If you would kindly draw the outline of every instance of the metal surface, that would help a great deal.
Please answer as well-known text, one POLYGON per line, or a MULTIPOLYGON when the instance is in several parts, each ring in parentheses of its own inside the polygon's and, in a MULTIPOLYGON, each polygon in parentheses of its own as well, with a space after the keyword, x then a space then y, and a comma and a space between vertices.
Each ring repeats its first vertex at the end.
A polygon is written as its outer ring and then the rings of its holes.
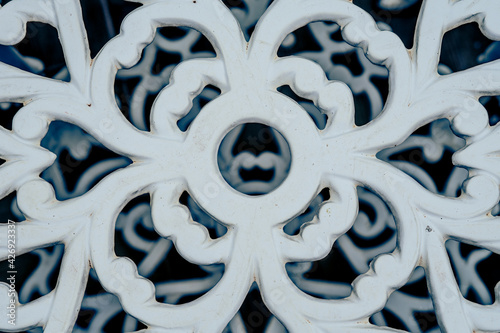
MULTIPOLYGON (((481 260, 500 251, 498 146, 500 131, 482 104, 500 91, 500 62, 494 59, 495 43, 481 57, 486 63, 454 72, 439 63, 443 34, 464 24, 475 21, 488 39, 500 40, 500 3, 492 0, 423 0, 412 49, 408 50, 398 36, 356 4, 340 0, 275 0, 269 8, 264 0, 247 10, 229 9, 219 0, 173 1, 146 1, 123 20, 120 34, 106 43, 92 60, 79 1, 64 0, 13 0, 0 9, 0 43, 11 46, 24 40, 28 20, 46 23, 57 29, 67 68, 51 78, 35 74, 44 68, 37 60, 16 55, 17 66, 0 63, 0 103, 23 103, 13 118, 12 130, 0 128, 1 196, 17 193, 18 216, 26 219, 15 224, 15 256, 58 244, 52 252, 36 252, 51 269, 62 255, 56 286, 51 289, 41 265, 26 282, 24 294, 15 295, 15 326, 9 316, 1 316, 0 330, 20 331, 42 326, 45 332, 73 331, 80 307, 96 309, 99 314, 85 331, 99 331, 120 305, 127 314, 123 331, 137 330, 137 319, 153 332, 245 332, 239 310, 249 292, 257 287, 271 315, 266 332, 315 332, 400 331, 389 326, 380 311, 385 308, 397 315, 411 332, 424 331, 413 314, 434 309, 442 332, 496 332, 500 330, 499 286, 492 297, 474 269, 481 260), (352 285, 307 279, 308 263, 324 259, 336 246, 344 253, 357 276, 352 285), (70 191, 54 161, 65 149, 77 160, 84 160, 97 143, 119 156, 94 165, 70 191), (205 277, 176 283, 152 283, 150 278, 173 246, 184 259, 205 269, 205 277), (417 166, 392 158, 414 148, 422 149, 422 158, 432 164, 450 150, 455 168, 442 189, 417 166), (249 122, 269 126, 267 144, 275 141, 276 151, 257 154, 234 148, 249 122), (308 23, 322 20, 338 24, 314 23, 309 26, 324 52, 303 52, 295 56, 278 56, 278 48, 292 46, 301 35, 293 32, 308 23), (192 27, 208 38, 216 53, 192 51, 189 47, 200 36, 191 29, 178 41, 164 37, 157 28, 166 26, 192 27), (115 96, 116 81, 139 76, 140 81, 133 93, 128 120, 115 96), (331 56, 355 51, 364 71, 358 77, 343 66, 330 65, 331 56), (182 63, 152 74, 158 50, 182 53, 182 63), (430 299, 408 298, 400 288, 426 277, 430 299), (116 252, 117 233, 144 256, 140 264, 116 252), (355 243, 352 232, 368 241, 388 229, 391 235, 378 247, 363 251, 355 243), (245 181, 241 169, 274 170, 273 181, 245 181), (364 92, 370 100, 367 120, 360 124, 353 94, 364 92), (83 297, 90 276, 110 294, 83 297), (389 93, 385 100, 369 78, 388 77, 389 93), (151 203, 122 212, 133 199, 147 193, 151 203), (480 247, 464 260, 458 241, 480 247), (161 235, 155 241, 140 239, 139 227, 161 235), (147 96, 157 93, 149 120, 144 110, 147 96), (191 302, 176 304, 182 295, 203 295, 191 302), (483 306, 463 296, 474 289, 483 306), (359 207, 368 204, 375 212, 375 221, 359 207), (289 86, 300 102, 283 93, 282 86, 289 86), (427 135, 412 134, 426 124, 431 124, 427 135), (343 42, 329 38, 341 28, 343 42), (212 100, 206 105, 199 104, 198 94, 212 100), (36 288, 42 296, 29 302, 36 288), (58 121, 77 125, 69 129, 58 121), (463 181, 462 194, 455 196, 463 181), (452 263, 460 282, 455 280, 452 263)), ((2 258, 7 260, 10 248, 7 244, 12 224, 1 224, 0 231, 2 258)), ((398 10, 413 5, 416 1, 380 1, 381 6, 398 10)), ((9 284, 1 283, 1 308, 9 307, 9 284)))

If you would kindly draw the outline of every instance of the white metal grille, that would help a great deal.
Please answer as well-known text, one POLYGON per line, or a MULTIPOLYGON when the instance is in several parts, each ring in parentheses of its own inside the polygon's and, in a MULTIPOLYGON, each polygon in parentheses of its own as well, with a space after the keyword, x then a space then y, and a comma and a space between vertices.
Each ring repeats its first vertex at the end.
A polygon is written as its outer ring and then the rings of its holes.
MULTIPOLYGON (((246 10, 215 0, 144 1, 122 21, 120 34, 105 44, 96 56, 92 58, 80 3, 72 0, 12 0, 0 9, 0 44, 12 46, 25 40, 28 21, 43 22, 57 29, 67 69, 52 75, 42 75, 43 63, 5 47, 0 65, 0 101, 4 110, 22 102, 12 121, 12 129, 0 128, 1 196, 17 195, 13 210, 22 222, 0 224, 0 244, 8 283, 1 283, 1 331, 22 331, 42 327, 45 332, 73 331, 80 307, 97 311, 91 325, 78 331, 102 331, 108 319, 122 307, 127 314, 122 330, 136 330, 138 320, 151 332, 241 332, 246 330, 239 310, 249 292, 257 288, 271 315, 266 332, 320 332, 395 331, 380 311, 386 308, 402 320, 407 331, 438 331, 420 326, 414 313, 434 310, 440 329, 445 332, 500 332, 499 288, 492 298, 475 269, 480 260, 500 251, 498 150, 500 131, 485 107, 500 92, 500 63, 492 57, 498 45, 494 44, 481 57, 485 63, 454 72, 439 63, 443 34, 473 21, 487 38, 500 41, 500 2, 492 0, 423 0, 411 50, 389 26, 378 22, 358 4, 342 0, 280 0, 245 2, 246 10), (335 246, 341 249, 358 276, 352 284, 307 279, 310 263, 326 257, 335 246), (75 160, 85 160, 95 144, 114 152, 111 159, 96 164, 69 190, 55 162, 67 150, 75 160), (153 275, 174 245, 181 257, 205 270, 205 277, 174 283, 152 283, 153 275), (394 158, 413 148, 422 149, 421 158, 435 163, 451 150, 454 169, 442 189, 418 167, 394 158), (325 52, 300 52, 295 56, 278 56, 279 50, 296 45, 302 36, 294 31, 312 22, 309 28, 325 52), (20 294, 11 292, 23 263, 16 258, 34 250, 48 267, 38 266, 20 294), (335 54, 355 53, 363 69, 360 76, 330 62, 335 54), (140 78, 133 92, 127 120, 116 86, 134 77, 140 78), (426 276, 430 299, 411 297, 397 289, 421 279, 426 276), (364 250, 347 234, 351 231, 368 241, 386 230, 390 235, 374 251, 364 250), (182 63, 154 71, 159 52, 181 53, 182 63), (116 252, 118 234, 143 257, 139 264, 116 252), (353 94, 364 93, 371 102, 363 122, 359 115, 353 94), (271 179, 247 180, 241 170, 273 170, 271 179), (180 39, 165 37, 159 28, 173 26, 189 27, 180 39), (108 293, 83 298, 90 276, 108 293), (201 34, 208 39, 216 53, 192 51, 201 34), (389 92, 385 99, 372 81, 373 77, 388 78, 389 92), (62 255, 56 286, 51 288, 47 276, 62 255), (151 205, 140 204, 123 211, 134 198, 149 194, 151 205), (239 142, 246 128, 254 128, 257 142, 239 142), (480 247, 464 259, 458 241, 480 247), (145 112, 146 97, 156 94, 149 118, 145 112), (367 202, 375 212, 375 220, 359 209, 367 202), (182 296, 201 294, 195 301, 177 304, 182 296), (473 302, 464 296, 470 288, 477 293, 479 302, 473 302), (139 229, 158 234, 155 240, 145 240, 139 229), (429 134, 411 135, 429 123, 429 134), (56 245, 52 252, 36 250, 56 245), (331 36, 341 31, 342 41, 331 36), (6 60, 9 51, 17 61, 6 60), (41 296, 32 301, 36 288, 41 296), (211 101, 202 106, 201 97, 211 101), (456 195, 463 181, 462 194, 456 195)), ((395 11, 414 5, 416 1, 379 1, 381 6, 395 11)))

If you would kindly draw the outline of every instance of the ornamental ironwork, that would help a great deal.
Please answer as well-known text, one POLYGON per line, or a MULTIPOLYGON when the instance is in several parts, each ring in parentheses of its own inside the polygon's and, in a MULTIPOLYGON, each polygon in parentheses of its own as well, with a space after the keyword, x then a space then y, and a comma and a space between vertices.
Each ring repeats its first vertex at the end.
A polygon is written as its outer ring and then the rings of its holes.
MULTIPOLYGON (((444 33, 474 22, 487 39, 500 41, 500 2, 491 0, 423 0, 410 49, 388 24, 377 22, 371 14, 350 0, 287 0, 240 2, 241 7, 217 0, 143 1, 122 20, 119 33, 92 56, 80 2, 75 0, 12 0, 0 8, 0 44, 15 45, 26 39, 28 22, 41 22, 57 29, 66 67, 49 76, 42 62, 3 45, 0 67, 0 99, 2 110, 15 109, 11 128, 0 127, 1 196, 15 196, 12 207, 18 221, 0 224, 1 251, 7 282, 0 284, 1 331, 41 330, 45 332, 102 331, 106 322, 122 308, 126 314, 122 331, 181 332, 246 332, 240 309, 250 291, 257 290, 269 312, 266 332, 397 332, 380 311, 385 309, 401 318, 408 332, 424 331, 414 313, 434 311, 440 328, 444 332, 500 332, 500 291, 496 285, 493 297, 475 270, 480 261, 500 251, 499 196, 500 168, 498 160, 500 129, 484 105, 497 102, 500 86, 500 61, 493 58, 498 46, 495 42, 478 58, 482 64, 455 71, 439 63, 444 33), (351 284, 309 279, 310 264, 326 258, 335 247, 342 252, 358 277, 351 284), (151 282, 173 248, 183 259, 202 268, 203 277, 175 281, 151 282), (113 157, 91 166, 70 189, 63 176, 62 153, 74 164, 86 159, 95 145, 112 152, 113 157), (409 158, 433 163, 449 156, 455 166, 442 187, 420 168, 397 157, 414 148, 422 152, 409 158), (19 255, 35 252, 41 263, 20 289, 16 282, 20 270, 19 255), (298 31, 307 24, 322 52, 307 51, 286 55, 304 37, 298 31), (358 75, 331 60, 348 53, 357 58, 363 71, 358 75), (415 297, 401 291, 405 284, 427 281, 429 298, 415 297), (130 102, 121 100, 116 87, 137 78, 130 102), (85 329, 76 324, 80 309, 92 309, 97 314, 85 329), (155 68, 162 53, 180 54, 179 64, 155 68), (360 117, 354 95, 362 93, 370 100, 364 116, 360 117), (116 242, 123 242, 140 254, 140 261, 122 254, 116 242), (384 243, 369 248, 359 245, 359 239, 368 241, 384 233, 384 243), (91 280, 103 287, 103 294, 83 296, 91 280), (385 98, 372 78, 387 79, 389 92, 385 98), (213 50, 194 51, 192 46, 206 37, 213 50), (480 247, 464 257, 458 242, 480 247), (248 173, 257 168, 267 178, 249 179, 248 173), (183 27, 176 38, 163 31, 171 27, 183 27), (55 287, 49 281, 60 258, 55 287), (470 289, 477 295, 477 303, 464 297, 470 289), (195 296, 196 300, 180 301, 185 296, 195 296), (133 203, 142 196, 149 202, 133 203), (425 125, 429 133, 417 133, 425 125), (361 206, 371 206, 371 215, 361 206)), ((380 7, 398 11, 415 5, 418 1, 380 1, 380 7)), ((113 31, 113 22, 108 18, 108 30, 113 31)))

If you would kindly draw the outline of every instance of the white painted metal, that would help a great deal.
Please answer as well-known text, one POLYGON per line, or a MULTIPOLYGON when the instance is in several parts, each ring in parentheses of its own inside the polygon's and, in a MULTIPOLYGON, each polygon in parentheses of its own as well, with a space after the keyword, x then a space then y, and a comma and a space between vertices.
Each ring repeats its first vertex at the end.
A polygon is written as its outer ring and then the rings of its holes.
MULTIPOLYGON (((498 160, 500 126, 489 126, 487 112, 477 99, 500 93, 500 65, 499 60, 447 75, 437 74, 442 34, 464 23, 476 21, 487 38, 500 40, 499 2, 491 0, 424 0, 415 35, 415 47, 408 51, 395 33, 380 30, 370 15, 347 0, 275 0, 260 20, 248 44, 233 14, 219 0, 146 1, 123 21, 121 33, 105 45, 95 59, 91 59, 79 3, 72 0, 14 0, 0 9, 0 43, 12 46, 24 38, 26 21, 42 21, 57 28, 71 79, 69 83, 36 75, 0 63, 0 102, 24 102, 24 107, 15 115, 12 132, 1 128, 0 154, 6 161, 0 168, 2 196, 18 190, 18 205, 27 220, 16 224, 18 255, 59 242, 65 245, 63 261, 56 289, 29 304, 17 304, 16 326, 9 325, 7 316, 1 317, 0 330, 15 331, 42 325, 47 333, 72 331, 91 266, 105 289, 118 296, 125 311, 147 325, 150 331, 195 332, 221 332, 237 312, 253 282, 257 283, 267 306, 290 332, 368 332, 397 330, 371 325, 367 319, 383 308, 392 292, 406 283, 418 265, 424 267, 440 327, 445 332, 496 332, 500 330, 499 286, 494 305, 481 306, 464 299, 455 281, 444 243, 451 238, 500 253, 500 221, 490 213, 499 200, 500 166, 498 160), (115 223, 124 204, 143 192, 152 194, 152 224, 161 237, 170 238, 183 258, 200 265, 223 263, 226 267, 220 281, 204 296, 183 306, 156 302, 154 285, 140 274, 132 260, 115 256, 113 248, 115 223), (352 293, 341 300, 322 300, 310 297, 296 287, 285 270, 285 263, 316 260, 328 255, 334 242, 351 228, 358 214, 358 185, 372 189, 391 207, 398 233, 396 250, 373 259, 369 271, 354 281, 352 293), (345 41, 361 49, 372 62, 388 67, 391 94, 378 118, 363 126, 355 126, 352 91, 341 81, 329 81, 318 63, 299 57, 277 58, 277 49, 289 33, 311 21, 330 20, 340 24, 345 41), (187 60, 173 70, 170 84, 162 89, 151 111, 151 132, 138 130, 124 118, 116 103, 113 86, 118 69, 136 64, 145 45, 154 40, 157 26, 191 26, 209 38, 217 53, 217 58, 187 60), (281 132, 291 148, 291 169, 282 185, 266 195, 251 197, 236 191, 225 182, 218 168, 217 155, 221 141, 234 126, 250 122, 264 123, 281 132), (53 186, 38 176, 54 162, 54 154, 39 146, 53 120, 62 120, 81 127, 109 149, 131 159, 134 163, 107 176, 89 192, 67 201, 56 201, 53 186), (431 192, 376 154, 400 144, 412 145, 407 139, 418 127, 440 118, 449 119, 455 134, 465 139, 466 147, 453 155, 453 162, 469 170, 462 197, 450 198, 431 192), (194 220, 178 198, 187 190, 202 208, 229 229, 225 235, 213 241, 204 226, 194 220), (331 197, 296 237, 283 233, 284 224, 302 213, 323 187, 330 187, 331 197), (223 94, 204 107, 186 132, 180 131, 176 122, 189 112, 193 98, 209 83, 220 88, 223 94), (325 129, 320 131, 301 106, 275 90, 288 84, 298 96, 311 100, 329 118, 325 129)), ((2 259, 7 257, 8 225, 0 225, 2 259)), ((7 284, 0 284, 2 309, 9 304, 7 284)), ((411 1, 385 1, 386 6, 402 5, 411 1)))

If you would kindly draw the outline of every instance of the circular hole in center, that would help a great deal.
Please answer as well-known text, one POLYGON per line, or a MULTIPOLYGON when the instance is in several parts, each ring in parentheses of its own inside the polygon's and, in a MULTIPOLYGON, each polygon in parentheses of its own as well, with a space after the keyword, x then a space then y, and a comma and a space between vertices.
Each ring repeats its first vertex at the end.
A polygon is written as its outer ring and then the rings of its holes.
POLYGON ((291 163, 291 154, 289 145, 283 135, 275 129, 266 125, 259 123, 246 123, 237 126, 226 135, 219 146, 218 155, 218 167, 223 177, 230 186, 242 193, 253 196, 262 195, 269 193, 281 185, 286 178, 289 172, 291 163))

